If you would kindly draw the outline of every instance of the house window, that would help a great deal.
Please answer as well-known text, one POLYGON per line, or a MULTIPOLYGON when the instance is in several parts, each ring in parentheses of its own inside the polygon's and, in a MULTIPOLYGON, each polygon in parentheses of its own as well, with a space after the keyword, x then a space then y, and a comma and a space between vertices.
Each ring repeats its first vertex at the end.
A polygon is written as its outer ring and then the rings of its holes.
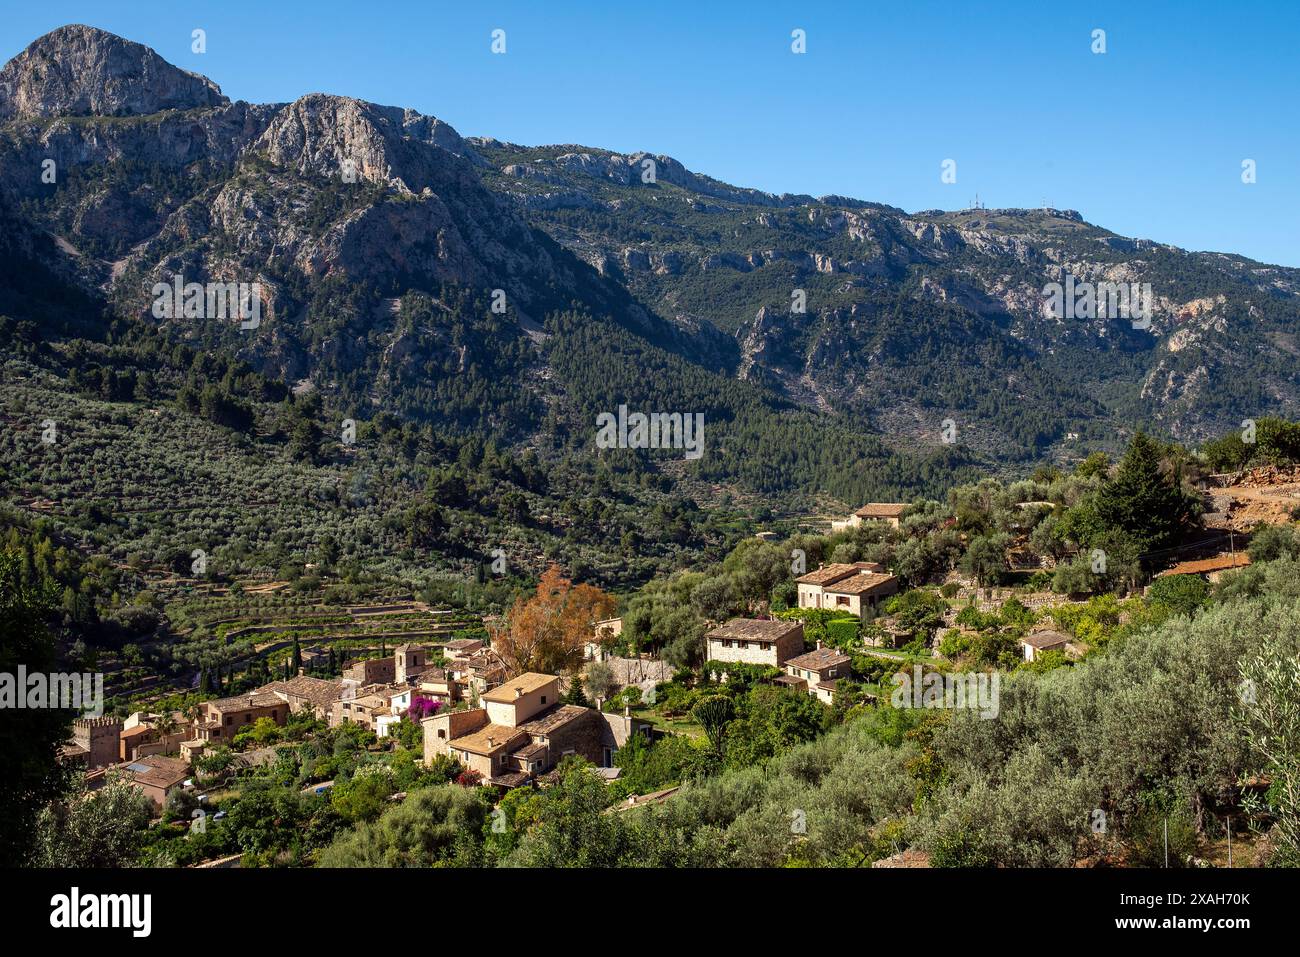
POLYGON ((837 605, 846 606, 850 604, 849 598, 842 596, 837 596, 837 605))
POLYGON ((545 705, 547 703, 547 699, 545 695, 541 696, 541 704, 545 705))
POLYGON ((437 734, 438 739, 445 739, 447 733, 442 729, 438 729, 437 734))

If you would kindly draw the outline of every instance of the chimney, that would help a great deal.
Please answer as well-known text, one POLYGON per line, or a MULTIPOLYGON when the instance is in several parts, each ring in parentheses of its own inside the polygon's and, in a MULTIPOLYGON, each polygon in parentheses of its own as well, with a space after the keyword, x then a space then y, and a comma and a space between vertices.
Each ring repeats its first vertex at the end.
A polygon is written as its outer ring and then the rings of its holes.
POLYGON ((817 650, 821 650, 822 646, 822 642, 819 638, 816 643, 816 648, 817 650))
POLYGON ((521 687, 514 687, 515 694, 515 698, 517 699, 523 696, 523 691, 521 687))
POLYGON ((306 672, 304 667, 299 667, 297 672, 299 677, 305 676, 306 672))
POLYGON ((495 737, 489 736, 487 740, 490 747, 495 747, 495 737))

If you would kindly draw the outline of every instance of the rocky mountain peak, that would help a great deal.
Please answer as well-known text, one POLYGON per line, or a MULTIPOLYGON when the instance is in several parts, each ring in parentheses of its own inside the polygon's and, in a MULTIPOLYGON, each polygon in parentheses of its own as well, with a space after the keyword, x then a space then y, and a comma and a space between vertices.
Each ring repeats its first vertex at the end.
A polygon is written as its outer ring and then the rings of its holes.
POLYGON ((337 177, 346 162, 351 164, 357 178, 383 185, 396 185, 417 192, 437 179, 436 151, 427 149, 432 146, 476 163, 482 162, 465 141, 447 123, 411 110, 377 105, 359 99, 319 93, 304 95, 279 111, 253 148, 276 163, 303 173, 337 177))
POLYGON ((150 48, 96 28, 73 23, 38 38, 0 70, 0 120, 71 115, 145 115, 173 109, 183 110, 227 105, 229 101, 215 84, 206 78, 171 65, 150 48))

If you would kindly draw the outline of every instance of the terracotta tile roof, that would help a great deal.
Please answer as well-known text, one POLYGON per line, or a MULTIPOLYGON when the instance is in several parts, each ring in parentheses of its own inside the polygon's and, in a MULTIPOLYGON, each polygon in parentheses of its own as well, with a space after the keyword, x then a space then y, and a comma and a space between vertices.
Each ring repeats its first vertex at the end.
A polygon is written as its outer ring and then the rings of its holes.
POLYGON ((530 735, 543 735, 552 733, 574 721, 596 713, 593 709, 572 705, 560 705, 520 725, 518 729, 530 735))
POLYGON ((1243 553, 1216 556, 1208 559, 1180 563, 1164 571, 1158 573, 1156 577, 1190 574, 1205 574, 1211 572, 1243 567, 1251 564, 1249 555, 1243 553))
POLYGON ((807 680, 787 674, 783 674, 774 679, 773 683, 802 689, 806 689, 808 683, 807 680))
POLYGON ((1021 642, 1039 650, 1046 650, 1064 646, 1074 640, 1069 636, 1055 630, 1044 630, 1031 633, 1023 638, 1021 642))
POLYGON ((444 650, 452 652, 469 651, 475 651, 483 646, 482 641, 471 639, 457 639, 444 643, 444 650))
POLYGON ((880 573, 884 572, 884 567, 876 563, 862 562, 855 563, 831 563, 797 578, 796 582, 803 584, 828 585, 854 574, 861 572, 873 572, 880 573))
POLYGON ((183 760, 156 755, 143 758, 126 764, 124 768, 132 774, 136 783, 153 786, 166 789, 188 778, 190 773, 189 763, 183 760))
POLYGON ((260 693, 284 694, 305 700, 315 707, 328 708, 333 702, 341 699, 343 692, 341 681, 337 680, 332 681, 304 675, 299 675, 285 681, 272 682, 256 690, 260 693))
POLYGON ((865 572, 846 577, 823 589, 829 593, 836 594, 859 595, 867 594, 897 583, 896 577, 890 574, 884 574, 865 572))
POLYGON ((499 654, 488 648, 481 648, 466 656, 459 656, 453 659, 452 666, 457 670, 467 669, 479 675, 488 675, 505 670, 505 665, 499 654))
POLYGON ((526 761, 531 760, 544 755, 549 751, 548 745, 540 743, 531 744, 512 752, 512 756, 526 761))
POLYGON ((777 620, 764 620, 736 618, 708 632, 706 637, 746 640, 775 641, 797 630, 802 630, 802 623, 797 621, 777 620))
POLYGON ((511 703, 519 697, 541 689, 553 682, 558 682, 558 677, 551 675, 528 672, 507 680, 498 687, 481 695, 481 700, 502 703, 511 703))
POLYGON ((907 503, 868 503, 853 513, 860 518, 898 518, 909 507, 907 503))
POLYGON ((829 647, 823 647, 789 659, 785 662, 785 666, 805 670, 819 671, 832 667, 838 667, 851 664, 851 659, 837 649, 829 647))
POLYGON ((511 751, 520 746, 528 743, 528 736, 521 729, 493 724, 489 724, 472 733, 450 741, 447 747, 486 756, 494 755, 502 750, 511 751))
POLYGON ((529 781, 531 777, 525 772, 517 771, 496 775, 489 779, 489 783, 493 785, 510 788, 520 787, 529 781))
POLYGON ((272 707, 286 703, 275 694, 255 692, 254 693, 235 696, 203 702, 202 707, 210 707, 222 713, 229 711, 241 711, 256 708, 272 707))

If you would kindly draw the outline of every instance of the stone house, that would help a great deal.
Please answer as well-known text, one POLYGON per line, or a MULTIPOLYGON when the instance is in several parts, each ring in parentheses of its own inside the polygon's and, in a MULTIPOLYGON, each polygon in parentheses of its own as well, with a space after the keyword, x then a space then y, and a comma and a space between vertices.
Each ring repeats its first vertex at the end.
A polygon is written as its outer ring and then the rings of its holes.
POLYGON ((848 612, 862 618, 874 613, 883 601, 899 591, 899 582, 896 576, 885 573, 883 567, 875 563, 858 562, 825 565, 796 579, 798 607, 837 610, 848 612))
POLYGON ((1072 644, 1072 638, 1064 633, 1052 630, 1041 630, 1026 635, 1020 642, 1026 663, 1035 661, 1040 653, 1055 650, 1066 650, 1067 645, 1072 644))
POLYGON ((308 711, 320 720, 328 720, 333 705, 343 697, 346 689, 341 679, 329 680, 300 674, 286 681, 274 681, 255 690, 259 693, 267 693, 276 695, 287 703, 291 714, 308 711))
POLYGON ((420 696, 439 701, 445 706, 460 700, 460 686, 445 669, 437 668, 429 668, 420 674, 416 680, 416 686, 420 696))
POLYGON ((844 521, 832 521, 832 533, 851 528, 856 528, 862 525, 864 521, 882 521, 894 528, 900 528, 902 514, 908 507, 908 503, 868 503, 857 510, 844 521))
POLYGON ((482 647, 467 655, 453 658, 448 661, 444 669, 458 686, 458 698, 470 700, 495 687, 505 680, 509 672, 504 661, 498 653, 486 647, 482 647))
POLYGON ((624 621, 620 617, 595 622, 593 629, 593 638, 584 645, 584 658, 588 661, 604 661, 609 655, 608 648, 614 639, 621 635, 624 621))
POLYGON ((194 728, 194 740, 185 743, 191 753, 200 753, 207 747, 215 745, 230 745, 238 732, 251 727, 259 718, 268 717, 278 725, 283 726, 289 713, 289 704, 276 694, 260 692, 246 694, 203 702, 200 706, 200 714, 194 728))
POLYGON ((747 619, 736 618, 706 633, 707 651, 706 660, 743 663, 779 667, 789 658, 801 653, 804 648, 804 636, 803 623, 795 621, 747 619))
POLYGON ((424 719, 424 757, 427 763, 442 753, 452 756, 468 769, 480 773, 484 782, 505 788, 519 787, 552 769, 566 756, 574 753, 599 766, 609 766, 617 749, 642 727, 628 716, 609 716, 593 709, 559 703, 559 679, 555 676, 526 672, 481 695, 482 707, 442 713, 424 719))
POLYGON ((140 723, 131 728, 123 730, 119 737, 119 761, 132 761, 151 755, 170 754, 178 751, 181 743, 190 733, 188 727, 163 735, 153 723, 140 723))
POLYGON ((785 673, 777 682, 804 690, 827 705, 833 704, 837 680, 851 675, 851 658, 836 649, 820 646, 813 651, 788 659, 785 663, 785 673))
POLYGON ((190 774, 190 765, 186 760, 158 755, 144 757, 123 765, 122 769, 131 775, 132 783, 143 791, 160 810, 163 806, 168 796, 182 786, 190 774))
POLYGON ((346 723, 359 724, 381 735, 386 732, 387 727, 395 720, 410 706, 410 700, 416 689, 393 682, 386 685, 366 686, 358 694, 347 693, 332 705, 329 721, 331 728, 346 723))

